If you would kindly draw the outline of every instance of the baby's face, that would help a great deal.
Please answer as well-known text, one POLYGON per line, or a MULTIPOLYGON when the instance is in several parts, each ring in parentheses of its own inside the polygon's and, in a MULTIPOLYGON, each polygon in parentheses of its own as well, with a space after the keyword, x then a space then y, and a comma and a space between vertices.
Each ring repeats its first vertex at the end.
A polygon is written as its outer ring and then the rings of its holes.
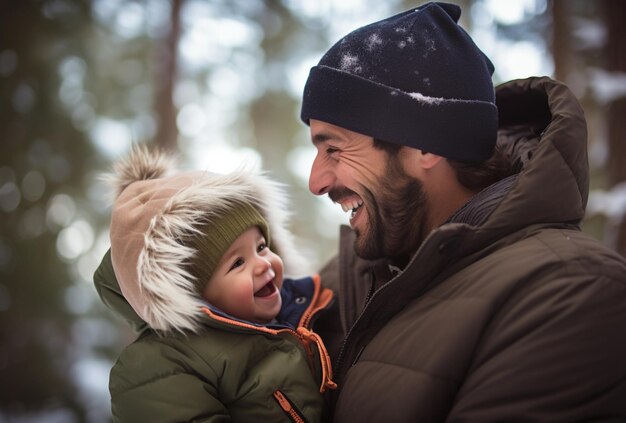
POLYGON ((211 278, 204 289, 203 296, 213 305, 234 317, 258 323, 268 323, 278 314, 282 303, 280 292, 283 281, 283 263, 280 257, 270 250, 259 228, 255 226, 248 229, 237 238, 221 258, 211 278))

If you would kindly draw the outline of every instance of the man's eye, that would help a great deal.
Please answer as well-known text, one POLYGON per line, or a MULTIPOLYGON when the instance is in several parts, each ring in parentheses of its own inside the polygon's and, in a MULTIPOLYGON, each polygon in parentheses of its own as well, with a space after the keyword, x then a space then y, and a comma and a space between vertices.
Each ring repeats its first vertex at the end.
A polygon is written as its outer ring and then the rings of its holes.
POLYGON ((229 271, 237 268, 243 265, 244 264, 244 260, 242 258, 238 258, 238 259, 234 261, 229 270, 229 271))
POLYGON ((340 150, 334 147, 327 147, 326 149, 326 153, 330 155, 339 151, 340 150))

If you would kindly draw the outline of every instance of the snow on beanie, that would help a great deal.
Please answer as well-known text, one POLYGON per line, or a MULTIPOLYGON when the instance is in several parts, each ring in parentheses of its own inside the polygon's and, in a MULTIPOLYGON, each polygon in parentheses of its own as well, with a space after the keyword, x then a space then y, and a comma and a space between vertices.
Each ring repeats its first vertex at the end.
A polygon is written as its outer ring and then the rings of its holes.
POLYGON ((357 29, 336 43, 311 70, 304 90, 301 117, 307 125, 312 118, 381 140, 419 149, 458 161, 474 162, 486 160, 491 156, 496 141, 497 117, 494 88, 491 79, 494 69, 493 65, 457 23, 461 13, 459 6, 443 3, 428 3, 419 7, 357 29))

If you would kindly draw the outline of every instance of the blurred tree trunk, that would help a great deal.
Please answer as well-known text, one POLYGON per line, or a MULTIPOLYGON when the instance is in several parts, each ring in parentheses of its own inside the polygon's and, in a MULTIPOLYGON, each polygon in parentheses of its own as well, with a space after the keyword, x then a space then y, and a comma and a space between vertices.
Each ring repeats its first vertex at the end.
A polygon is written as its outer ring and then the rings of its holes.
POLYGON ((162 45, 157 48, 156 63, 157 74, 155 80, 155 87, 156 91, 155 102, 155 109, 158 121, 158 128, 154 139, 154 143, 165 150, 174 151, 178 148, 177 143, 176 108, 173 99, 173 94, 177 72, 177 48, 180 36, 180 29, 181 25, 180 18, 181 10, 184 0, 175 0, 171 1, 170 23, 169 31, 162 45))
MULTIPOLYGON (((611 185, 626 182, 626 97, 622 96, 615 99, 608 105, 607 114, 607 131, 609 147, 608 170, 608 177, 611 185)), ((604 54, 606 63, 606 70, 609 72, 622 74, 626 73, 626 28, 624 24, 626 20, 626 2, 618 0, 604 0, 607 35, 604 54)), ((618 231, 616 250, 626 256, 626 215, 624 215, 618 231)))
POLYGON ((58 259, 57 250, 58 227, 46 224, 46 213, 55 194, 85 193, 88 166, 94 163, 94 153, 85 137, 76 130, 68 116, 59 104, 59 82, 60 64, 69 56, 84 63, 87 36, 92 14, 88 2, 76 2, 70 13, 57 15, 50 1, 32 2, 0 1, 0 64, 2 68, 0 79, 0 187, 5 195, 0 195, 0 421, 25 421, 46 418, 46 411, 62 410, 68 421, 85 422, 89 413, 89 405, 82 404, 80 391, 72 372, 78 356, 73 338, 77 317, 68 311, 65 294, 74 286, 70 266, 58 259), (28 197, 28 187, 23 182, 32 174, 38 175, 44 185, 38 195, 28 197), (12 187, 15 201, 8 205, 5 192, 12 187))
MULTIPOLYGON (((626 2, 615 0, 604 0, 607 34, 605 50, 606 71, 620 73, 626 73, 626 28, 624 24, 626 20, 626 2)), ((626 126, 624 125, 626 117, 626 98, 620 97, 610 103, 608 111, 608 129, 610 152, 608 169, 609 173, 609 181, 613 185, 626 180, 626 126)))
POLYGON ((550 6, 552 17, 552 34, 551 47, 554 64, 554 75, 556 80, 567 82, 567 71, 569 68, 569 52, 571 51, 569 43, 570 26, 568 20, 568 6, 566 2, 561 0, 550 0, 550 6))

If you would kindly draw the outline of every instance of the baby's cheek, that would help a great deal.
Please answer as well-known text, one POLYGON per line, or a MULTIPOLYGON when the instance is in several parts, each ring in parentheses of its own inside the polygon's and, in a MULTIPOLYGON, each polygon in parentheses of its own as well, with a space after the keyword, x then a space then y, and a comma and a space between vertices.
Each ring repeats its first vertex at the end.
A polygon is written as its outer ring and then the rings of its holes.
POLYGON ((226 299, 227 305, 224 309, 226 312, 238 318, 246 320, 251 320, 253 316, 254 306, 252 291, 238 287, 238 288, 230 290, 228 298, 226 299))
POLYGON ((250 304, 253 300, 254 294, 252 288, 247 286, 237 286, 232 293, 232 297, 235 303, 240 304, 250 304))

